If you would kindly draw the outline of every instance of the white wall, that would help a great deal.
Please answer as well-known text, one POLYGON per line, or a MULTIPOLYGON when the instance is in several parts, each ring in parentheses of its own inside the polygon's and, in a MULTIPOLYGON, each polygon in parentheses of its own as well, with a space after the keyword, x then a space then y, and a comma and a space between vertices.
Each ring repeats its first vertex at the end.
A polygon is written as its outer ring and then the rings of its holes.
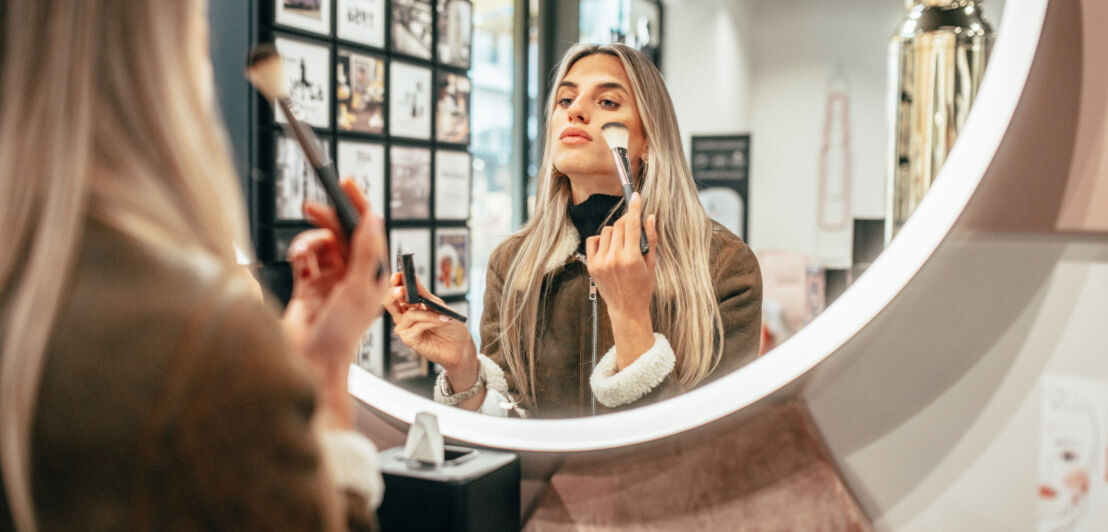
MULTIPOLYGON (((944 340, 928 344, 943 350, 929 355, 947 357, 957 369, 959 355, 974 361, 959 379, 933 398, 914 393, 916 373, 903 366, 898 371, 907 378, 889 377, 887 387, 862 390, 849 390, 840 382, 814 386, 808 393, 809 405, 848 482, 879 531, 972 530, 976 532, 1014 532, 1035 530, 1039 459, 1041 380, 1044 375, 1076 376, 1108 383, 1108 337, 1103 329, 1108 313, 1108 245, 1102 240, 1077 241, 1063 236, 977 234, 945 244, 939 259, 950 266, 926 275, 922 282, 941 279, 944 284, 911 296, 913 309, 934 308, 934 318, 919 317, 919 334, 947 336, 944 340), (864 418, 903 408, 915 413, 895 427, 874 428, 864 418), (969 318, 975 327, 946 329, 940 323, 969 318), (982 276, 996 275, 998 264, 1004 264, 1002 279, 987 280, 982 276), (881 396, 885 405, 864 404, 881 396), (963 298, 951 298, 951 292, 965 292, 963 298)), ((866 372, 899 373, 882 366, 884 344, 876 341, 868 345, 872 354, 844 373, 854 375, 866 372)), ((900 334, 901 343, 911 340, 900 334)))
POLYGON ((687 153, 690 134, 725 134, 749 131, 750 127, 750 105, 752 66, 750 18, 747 7, 748 0, 669 0, 664 3, 663 48, 662 53, 663 73, 672 97, 687 153))
MULTIPOLYGON (((830 81, 836 70, 842 73, 849 89, 852 168, 851 215, 856 218, 884 218, 886 133, 885 104, 887 42, 905 12, 900 0, 839 0, 828 2, 797 0, 667 0, 665 4, 663 71, 674 99, 683 138, 687 144, 691 135, 752 133, 751 192, 749 240, 753 248, 796 250, 814 257, 825 256, 824 265, 841 267, 835 256, 849 255, 850 232, 820 231, 817 226, 817 188, 825 109, 830 81)), ((998 25, 1003 2, 992 0, 985 7, 987 19, 998 25)))

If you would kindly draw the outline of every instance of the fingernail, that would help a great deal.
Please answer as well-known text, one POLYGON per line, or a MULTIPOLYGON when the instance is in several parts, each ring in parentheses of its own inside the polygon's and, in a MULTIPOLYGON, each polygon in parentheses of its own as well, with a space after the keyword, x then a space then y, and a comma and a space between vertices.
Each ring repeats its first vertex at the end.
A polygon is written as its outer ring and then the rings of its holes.
POLYGON ((637 192, 633 192, 631 196, 631 200, 633 201, 639 198, 640 197, 638 192, 636 191, 637 192))
POLYGON ((445 323, 450 321, 450 319, 449 317, 444 315, 440 315, 439 318, 440 321, 445 323))

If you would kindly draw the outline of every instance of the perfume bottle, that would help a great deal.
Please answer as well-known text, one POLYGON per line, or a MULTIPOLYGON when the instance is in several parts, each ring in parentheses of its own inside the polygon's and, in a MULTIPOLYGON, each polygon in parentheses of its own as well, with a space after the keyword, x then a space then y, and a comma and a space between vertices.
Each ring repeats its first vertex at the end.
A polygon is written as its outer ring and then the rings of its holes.
POLYGON ((889 43, 888 117, 890 129, 887 168, 885 242, 891 240, 918 205, 936 177, 963 127, 982 80, 996 33, 981 12, 982 0, 905 0, 907 14, 889 43))

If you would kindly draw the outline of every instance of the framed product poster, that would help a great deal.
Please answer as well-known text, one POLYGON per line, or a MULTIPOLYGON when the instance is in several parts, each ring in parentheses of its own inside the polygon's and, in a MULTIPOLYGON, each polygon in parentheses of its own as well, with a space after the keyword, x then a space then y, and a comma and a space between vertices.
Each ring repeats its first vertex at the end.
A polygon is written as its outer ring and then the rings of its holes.
POLYGON ((438 0, 437 8, 438 16, 438 61, 447 65, 468 69, 470 65, 470 59, 472 36, 472 3, 468 0, 438 0))
POLYGON ((431 247, 431 228, 406 228, 402 229, 395 229, 390 232, 389 245, 392 267, 396 268, 398 254, 413 253, 413 260, 416 276, 421 284, 427 287, 431 287, 430 281, 431 263, 430 253, 431 247))
POLYGON ((470 154, 464 151, 446 150, 438 150, 435 154, 435 218, 439 220, 465 220, 469 218, 470 210, 470 193, 472 164, 470 154))
MULTIPOLYGON (((286 261, 288 257, 288 251, 293 239, 306 229, 301 227, 283 227, 277 228, 273 231, 274 252, 274 261, 286 261)), ((291 294, 291 285, 290 288, 290 296, 291 294)))
POLYGON ((437 101, 436 140, 440 142, 462 144, 468 144, 470 140, 470 106, 471 82, 468 77, 450 72, 438 72, 437 78, 437 101))
POLYGON ((385 213, 385 150, 383 144, 345 140, 338 140, 337 145, 337 169, 340 179, 350 178, 355 181, 368 198, 372 212, 383 217, 385 213))
POLYGON ((378 48, 385 48, 385 0, 337 0, 337 26, 336 33, 338 38, 344 40, 378 48))
POLYGON ((431 60, 432 54, 432 15, 431 0, 392 0, 391 24, 392 34, 392 45, 395 52, 423 59, 431 60))
POLYGON ((431 152, 429 148, 401 146, 392 146, 390 152, 390 219, 397 220, 430 219, 431 152))
MULTIPOLYGON (((326 46, 311 43, 301 40, 282 37, 276 37, 274 43, 284 62, 284 73, 287 79, 287 85, 290 99, 303 112, 303 121, 312 126, 325 129, 330 127, 330 93, 331 73, 332 69, 330 49, 326 46)), ((274 114, 278 123, 286 123, 284 115, 278 112, 274 114)))
POLYGON ((332 0, 274 0, 274 21, 276 25, 303 30, 326 36, 331 35, 331 6, 332 0))
POLYGON ((354 364, 371 373, 381 378, 385 378, 384 343, 384 317, 377 319, 366 332, 361 339, 354 355, 354 364))
POLYGON ((748 225, 749 215, 747 207, 749 203, 750 149, 750 134, 720 136, 692 136, 690 161, 694 177, 700 190, 700 198, 710 217, 746 241, 748 237, 748 225))
POLYGON ((403 342, 394 330, 390 330, 390 340, 389 359, 388 380, 395 381, 424 377, 430 374, 428 361, 420 356, 403 342))
POLYGON ((465 294, 469 287, 469 228, 437 228, 435 235, 435 271, 434 294, 442 296, 465 294))
POLYGON ((391 135, 423 140, 431 140, 431 101, 432 83, 431 72, 429 68, 402 62, 392 61, 390 71, 389 98, 389 127, 391 135))
MULTIPOLYGON (((275 137, 276 159, 274 166, 274 216, 276 220, 303 220, 303 204, 307 201, 324 204, 329 203, 326 194, 312 168, 295 139, 278 133, 275 137)), ((328 149, 328 143, 324 141, 324 152, 328 149)), ((283 257, 282 253, 277 257, 283 257)))
POLYGON ((337 114, 336 121, 338 130, 374 134, 384 133, 385 77, 385 61, 379 57, 357 53, 346 50, 340 50, 337 55, 335 69, 337 114))

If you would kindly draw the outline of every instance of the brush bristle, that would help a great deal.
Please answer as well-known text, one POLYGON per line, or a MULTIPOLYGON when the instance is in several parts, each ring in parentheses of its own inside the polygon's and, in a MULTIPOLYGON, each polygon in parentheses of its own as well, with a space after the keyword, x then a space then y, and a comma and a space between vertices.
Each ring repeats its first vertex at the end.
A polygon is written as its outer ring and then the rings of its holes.
POLYGON ((262 43, 257 45, 250 51, 246 73, 251 84, 269 100, 275 100, 286 96, 285 81, 283 70, 283 62, 275 46, 269 43, 262 43))
POLYGON ((620 123, 614 122, 610 122, 603 125, 601 130, 602 135, 610 148, 619 148, 628 149, 629 132, 626 126, 620 123))

